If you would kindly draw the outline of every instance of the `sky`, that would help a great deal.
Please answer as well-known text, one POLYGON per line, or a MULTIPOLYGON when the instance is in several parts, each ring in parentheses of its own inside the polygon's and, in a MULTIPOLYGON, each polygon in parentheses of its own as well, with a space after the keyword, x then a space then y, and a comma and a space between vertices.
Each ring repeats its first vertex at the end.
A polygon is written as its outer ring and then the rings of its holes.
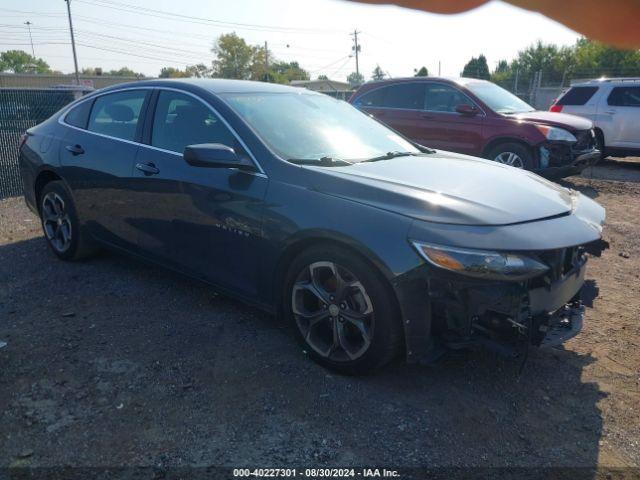
MULTIPOLYGON (((149 76, 157 76, 163 66, 182 68, 189 64, 210 63, 213 58, 211 47, 217 36, 234 31, 252 45, 267 45, 278 60, 297 61, 315 78, 322 73, 336 80, 345 80, 347 75, 355 70, 355 58, 351 57, 354 30, 360 31, 360 71, 368 80, 377 64, 392 77, 410 76, 421 66, 426 66, 431 74, 447 76, 458 76, 466 62, 473 56, 485 54, 492 70, 500 59, 513 59, 518 51, 539 40, 562 45, 572 45, 579 36, 569 29, 540 15, 508 5, 496 0, 472 11, 456 15, 430 14, 393 6, 367 5, 341 0, 72 0, 71 5, 80 68, 100 66, 105 71, 125 66, 149 76)), ((66 73, 74 71, 65 1, 61 0, 1 0, 0 5, 0 51, 15 49, 31 50, 26 21, 31 22, 35 55, 45 60, 52 68, 66 73)))

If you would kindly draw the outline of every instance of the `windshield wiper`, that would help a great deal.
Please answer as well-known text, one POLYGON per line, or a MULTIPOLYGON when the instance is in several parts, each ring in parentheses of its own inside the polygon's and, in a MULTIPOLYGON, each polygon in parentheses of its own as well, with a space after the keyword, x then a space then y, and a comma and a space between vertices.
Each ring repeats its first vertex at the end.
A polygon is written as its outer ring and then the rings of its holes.
MULTIPOLYGON (((380 160, 389 160, 395 158, 406 156, 425 156, 429 154, 426 152, 422 153, 418 152, 408 152, 395 151, 389 152, 383 155, 363 160, 359 163, 382 161, 380 160)), ((434 152, 429 152, 432 153, 434 152)))
POLYGON ((298 159, 294 158, 288 159, 288 161, 295 164, 304 165, 310 165, 330 167, 351 165, 354 163, 348 161, 328 156, 325 156, 318 159, 298 159))

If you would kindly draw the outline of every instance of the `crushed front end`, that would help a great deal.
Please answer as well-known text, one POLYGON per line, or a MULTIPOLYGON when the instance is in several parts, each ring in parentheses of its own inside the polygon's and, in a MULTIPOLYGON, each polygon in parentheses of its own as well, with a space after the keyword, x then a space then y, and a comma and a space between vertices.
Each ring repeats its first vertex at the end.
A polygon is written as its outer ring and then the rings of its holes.
POLYGON ((573 133, 576 140, 571 142, 567 141, 548 140, 542 143, 538 148, 539 169, 535 170, 538 174, 546 177, 555 178, 559 178, 580 173, 587 167, 595 164, 602 158, 594 129, 586 130, 577 131, 573 133))
POLYGON ((432 334, 442 346, 452 349, 457 349, 482 346, 508 357, 516 357, 529 346, 545 347, 558 345, 576 335, 582 328, 583 309, 581 298, 588 253, 599 255, 605 245, 600 241, 589 245, 532 253, 550 267, 546 274, 522 282, 492 282, 469 280, 458 275, 431 272, 427 282, 427 294, 430 302, 432 334))

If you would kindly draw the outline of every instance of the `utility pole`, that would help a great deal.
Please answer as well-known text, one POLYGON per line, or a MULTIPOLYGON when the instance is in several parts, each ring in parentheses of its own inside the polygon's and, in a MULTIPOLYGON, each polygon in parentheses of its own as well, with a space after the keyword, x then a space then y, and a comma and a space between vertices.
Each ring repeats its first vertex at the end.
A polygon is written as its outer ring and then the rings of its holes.
POLYGON ((439 61, 438 64, 438 75, 440 78, 441 74, 441 61, 439 61))
POLYGON ((24 23, 28 28, 30 40, 32 51, 32 55, 34 58, 35 60, 35 53, 32 36, 31 29, 32 22, 28 21, 24 22, 24 23))
POLYGON ((269 61, 268 54, 269 56, 268 49, 268 44, 266 40, 265 43, 265 81, 269 83, 269 61))
POLYGON ((355 54, 356 68, 356 72, 359 77, 359 52, 361 51, 361 47, 359 43, 358 42, 358 34, 362 32, 360 32, 356 30, 351 34, 354 38, 354 44, 352 47, 352 52, 353 50, 355 54))
POLYGON ((74 61, 75 73, 76 84, 80 86, 77 56, 74 35, 72 20, 70 4, 72 0, 64 0, 67 5, 69 25, 70 31, 73 56, 74 61))

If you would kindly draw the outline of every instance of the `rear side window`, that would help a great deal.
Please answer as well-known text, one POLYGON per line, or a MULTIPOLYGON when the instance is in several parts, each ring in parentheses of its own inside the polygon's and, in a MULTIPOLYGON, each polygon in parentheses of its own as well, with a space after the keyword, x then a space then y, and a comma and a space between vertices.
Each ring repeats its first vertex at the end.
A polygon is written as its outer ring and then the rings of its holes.
POLYGON ((86 129, 92 104, 92 101, 85 101, 70 110, 67 114, 64 119, 65 123, 79 128, 86 129))
POLYGON ((365 94, 357 100, 356 104, 360 107, 379 107, 418 110, 424 110, 425 87, 423 83, 404 83, 384 87, 377 89, 365 94))
POLYGON ((442 84, 429 84, 426 89, 426 110, 438 112, 455 112, 458 105, 465 104, 473 106, 475 105, 460 91, 450 86, 442 84))
POLYGON ((640 87, 614 87, 608 98, 608 105, 615 106, 640 107, 640 87))
POLYGON ((235 137, 217 116, 208 107, 198 100, 188 95, 173 91, 160 91, 155 112, 152 132, 151 145, 157 147, 182 154, 186 146, 195 144, 210 143, 216 143, 226 145, 237 151, 239 147, 236 143, 235 137))
POLYGON ((583 87, 573 87, 566 92, 556 103, 558 105, 569 105, 578 106, 585 105, 593 96, 597 91, 598 87, 597 86, 587 86, 583 87))
POLYGON ((96 99, 89 119, 88 130, 94 132, 126 140, 134 140, 144 101, 147 94, 147 90, 133 90, 131 91, 119 92, 101 96, 96 99))

